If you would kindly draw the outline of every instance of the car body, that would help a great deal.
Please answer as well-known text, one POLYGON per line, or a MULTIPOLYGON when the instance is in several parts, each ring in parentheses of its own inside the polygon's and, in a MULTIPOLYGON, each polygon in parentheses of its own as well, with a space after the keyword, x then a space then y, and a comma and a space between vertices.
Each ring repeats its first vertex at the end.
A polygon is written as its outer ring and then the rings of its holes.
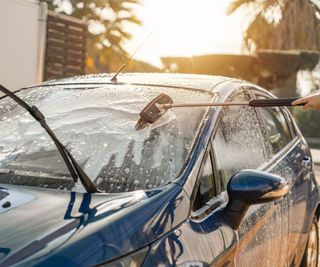
POLYGON ((7 97, 0 99, 0 238, 0 266, 243 266, 295 266, 310 260, 316 262, 318 249, 319 189, 315 177, 310 151, 297 126, 286 108, 257 108, 246 106, 186 108, 170 110, 156 123, 138 131, 133 128, 140 110, 159 93, 166 93, 179 102, 235 102, 275 97, 263 89, 250 83, 224 77, 199 75, 157 74, 120 74, 116 81, 110 81, 111 75, 105 74, 51 81, 20 90, 16 94, 42 111, 53 130, 96 184, 101 193, 86 193, 79 182, 74 183, 53 143, 28 113, 7 97), (281 189, 252 184, 279 178, 291 190, 285 192, 281 189), (246 182, 249 176, 256 182, 246 182), (254 196, 258 190, 262 197, 254 196), (247 200, 248 206, 240 207, 247 200))

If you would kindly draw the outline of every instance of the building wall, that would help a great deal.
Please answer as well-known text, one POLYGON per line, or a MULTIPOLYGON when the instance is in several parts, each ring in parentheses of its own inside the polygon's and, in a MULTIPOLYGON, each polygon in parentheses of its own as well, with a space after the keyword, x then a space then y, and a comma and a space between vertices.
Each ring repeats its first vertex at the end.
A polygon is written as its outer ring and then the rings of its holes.
POLYGON ((40 6, 37 1, 23 0, 0 0, 0 84, 1 84, 13 90, 40 82, 41 78, 39 74, 39 69, 43 66, 39 66, 39 48, 40 23, 39 19, 40 11, 40 6))

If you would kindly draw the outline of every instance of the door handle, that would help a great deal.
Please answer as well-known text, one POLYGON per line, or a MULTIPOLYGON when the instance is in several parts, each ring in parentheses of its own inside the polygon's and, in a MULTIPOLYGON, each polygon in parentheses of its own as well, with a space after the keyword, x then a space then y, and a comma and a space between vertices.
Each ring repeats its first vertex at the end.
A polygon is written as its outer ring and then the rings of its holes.
POLYGON ((302 162, 302 166, 305 167, 309 167, 311 163, 311 157, 307 156, 304 156, 302 162))

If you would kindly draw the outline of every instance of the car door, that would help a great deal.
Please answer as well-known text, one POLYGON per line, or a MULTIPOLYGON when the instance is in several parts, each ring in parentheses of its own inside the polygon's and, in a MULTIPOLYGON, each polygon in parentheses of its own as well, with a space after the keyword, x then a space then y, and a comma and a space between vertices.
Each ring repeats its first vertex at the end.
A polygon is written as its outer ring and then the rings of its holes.
MULTIPOLYGON (((201 165, 196 177, 196 184, 191 199, 191 209, 189 218, 151 246, 150 253, 151 257, 145 261, 144 266, 182 266, 189 267, 194 266, 205 267, 216 263, 225 252, 225 244, 221 229, 221 213, 217 208, 221 205, 222 199, 216 196, 216 185, 213 173, 212 156, 211 150, 209 145, 203 159, 199 159, 201 165)), ((234 257, 229 257, 232 261, 234 257)), ((224 262, 228 260, 223 258, 224 262)))
MULTIPOLYGON (((224 108, 221 113, 221 117, 212 139, 212 145, 214 154, 215 170, 215 175, 218 180, 218 193, 225 196, 227 184, 232 175, 241 170, 246 169, 258 169, 271 171, 268 167, 269 157, 265 134, 262 130, 263 126, 259 118, 257 109, 249 106, 237 106, 224 108)), ((288 220, 288 201, 285 197, 283 200, 275 203, 269 203, 254 205, 249 208, 243 221, 238 231, 231 232, 228 226, 221 227, 225 240, 226 249, 232 251, 237 250, 234 254, 235 261, 237 266, 284 266, 286 258, 282 258, 282 251, 287 238, 288 230, 287 224, 288 220), (233 243, 228 241, 232 235, 236 236, 238 240, 236 249, 233 243)), ((242 90, 232 96, 228 101, 240 102, 250 100, 251 96, 250 90, 242 90)))
MULTIPOLYGON (((312 173, 312 165, 310 152, 305 142, 296 134, 295 127, 289 113, 285 108, 270 107, 268 108, 259 108, 259 112, 268 137, 267 140, 272 162, 277 162, 270 169, 270 171, 279 175, 288 180, 291 186, 291 190, 286 197, 289 203, 289 216, 288 225, 289 225, 287 242, 283 244, 282 251, 286 248, 288 261, 298 265, 303 254, 309 228, 307 223, 310 211, 307 205, 310 192, 310 184, 312 173)), ((262 99, 271 98, 267 94, 256 91, 255 94, 257 99, 262 99)))

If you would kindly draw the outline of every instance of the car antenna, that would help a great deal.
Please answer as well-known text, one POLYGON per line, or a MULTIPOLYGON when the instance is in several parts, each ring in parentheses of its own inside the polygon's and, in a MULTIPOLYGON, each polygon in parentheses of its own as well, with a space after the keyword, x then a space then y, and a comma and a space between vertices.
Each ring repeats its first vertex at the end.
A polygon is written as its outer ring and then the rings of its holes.
POLYGON ((153 31, 150 31, 149 33, 141 43, 134 51, 130 56, 127 61, 127 62, 122 65, 111 79, 112 82, 117 82, 117 77, 126 66, 127 65, 130 63, 134 56, 140 49, 153 33, 153 31))
MULTIPOLYGON (((126 66, 133 58, 134 56, 140 49, 144 44, 150 37, 154 32, 155 30, 153 29, 147 34, 145 38, 142 42, 137 48, 131 55, 125 64, 122 65, 114 75, 111 79, 112 82, 117 82, 117 77, 126 66)), ((158 26, 154 29, 158 30, 159 27, 158 26)), ((171 14, 174 16, 175 16, 175 14, 171 14)))

